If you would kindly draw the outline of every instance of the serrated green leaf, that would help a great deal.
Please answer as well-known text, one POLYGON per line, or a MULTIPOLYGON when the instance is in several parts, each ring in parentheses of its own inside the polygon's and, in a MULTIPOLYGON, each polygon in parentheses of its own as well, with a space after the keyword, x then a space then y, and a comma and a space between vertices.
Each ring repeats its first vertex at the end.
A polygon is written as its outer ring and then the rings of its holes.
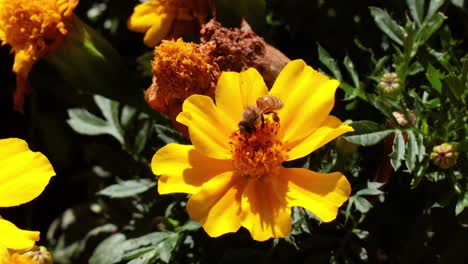
POLYGON ((120 262, 122 259, 124 251, 124 242, 126 238, 124 234, 118 233, 119 234, 114 234, 107 238, 98 245, 94 251, 89 261, 90 264, 99 264, 106 263, 111 264, 120 262))
POLYGON ((409 130, 406 132, 408 136, 407 138, 405 160, 406 165, 410 172, 411 172, 415 169, 417 160, 419 153, 419 148, 418 144, 417 139, 413 131, 409 130))
POLYGON ((396 130, 394 139, 393 144, 393 150, 391 154, 390 155, 390 160, 391 164, 396 172, 401 165, 401 161, 404 159, 405 155, 405 144, 402 132, 400 130, 396 130))
POLYGON ((155 261, 158 257, 158 250, 153 247, 148 247, 143 254, 140 254, 137 256, 127 263, 128 264, 150 264, 155 263, 155 261))
POLYGON ((444 4, 445 0, 431 0, 429 5, 428 12, 427 11, 426 19, 432 17, 440 8, 443 4, 444 4))
POLYGON ((376 123, 371 121, 357 121, 350 124, 354 129, 354 132, 342 137, 349 142, 363 146, 369 146, 374 145, 378 143, 385 138, 395 130, 389 129, 382 129, 382 127, 376 123))
POLYGON ((435 68, 430 64, 429 65, 426 72, 426 77, 431 84, 434 89, 440 94, 442 93, 442 82, 441 80, 443 76, 442 75, 439 70, 438 70, 435 68))
POLYGON ((421 163, 424 158, 425 153, 426 155, 426 151, 424 143, 424 138, 423 134, 419 134, 418 139, 418 144, 419 148, 418 155, 418 159, 419 163, 420 161, 421 163))
POLYGON ((103 115, 106 119, 105 120, 92 114, 86 110, 77 108, 71 109, 68 110, 69 118, 67 122, 76 132, 84 135, 102 135, 107 134, 112 136, 122 144, 124 144, 124 140, 123 131, 119 123, 118 113, 119 103, 95 94, 94 98, 103 115))
POLYGON ((135 137, 135 152, 138 154, 142 153, 151 135, 152 127, 153 127, 153 123, 152 121, 148 119, 143 123, 142 127, 138 131, 137 135, 135 137))
POLYGON ((327 51, 319 45, 318 46, 318 51, 319 61, 327 67, 327 69, 331 71, 333 75, 333 77, 340 81, 342 81, 343 80, 341 72, 335 59, 333 59, 327 51))
POLYGON ((344 59, 343 63, 345 66, 345 67, 350 75, 353 82, 354 87, 355 87, 360 90, 361 86, 359 81, 359 77, 354 65, 354 64, 349 56, 346 56, 344 59))
POLYGON ((442 25, 445 19, 444 15, 440 13, 437 13, 426 19, 417 32, 415 37, 415 41, 418 46, 420 46, 424 44, 442 25))
POLYGON ((169 263, 172 257, 172 255, 179 241, 180 237, 176 234, 175 233, 171 235, 161 243, 159 243, 156 247, 158 248, 159 252, 159 259, 166 263, 169 263))
POLYGON ((424 0, 407 0, 406 2, 409 8, 410 12, 411 15, 413 19, 417 24, 418 25, 420 25, 424 18, 424 0))
POLYGON ((405 36, 405 32, 403 28, 397 22, 392 19, 386 10, 381 9, 377 7, 369 7, 372 16, 373 16, 374 20, 377 25, 387 36, 398 44, 402 46, 403 44, 403 40, 405 36))
POLYGON ((373 207, 371 203, 366 199, 363 197, 357 196, 352 198, 354 198, 354 204, 357 210, 361 212, 362 213, 366 213, 373 207))
POLYGON ((456 205, 455 210, 456 215, 458 215, 463 212, 463 211, 467 206, 468 208, 468 192, 465 192, 464 196, 460 199, 459 200, 456 205))
POLYGON ((460 99, 464 92, 464 87, 462 83, 460 81, 455 73, 451 72, 444 79, 445 82, 452 94, 457 100, 461 100, 460 99))
POLYGON ((111 198, 125 198, 134 196, 147 191, 155 186, 156 182, 145 179, 141 179, 139 180, 131 180, 125 181, 109 186, 102 190, 97 193, 100 195, 107 196, 111 198))

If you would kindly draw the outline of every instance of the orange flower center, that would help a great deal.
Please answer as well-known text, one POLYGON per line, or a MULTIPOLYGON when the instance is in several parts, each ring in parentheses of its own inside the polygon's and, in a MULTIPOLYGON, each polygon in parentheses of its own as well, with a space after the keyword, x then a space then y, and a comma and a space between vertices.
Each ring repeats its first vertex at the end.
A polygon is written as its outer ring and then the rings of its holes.
POLYGON ((271 118, 271 114, 267 114, 265 118, 264 122, 258 121, 255 125, 255 131, 250 134, 238 130, 231 135, 231 151, 233 158, 234 168, 245 177, 249 179, 261 180, 264 177, 268 175, 275 175, 277 174, 282 162, 286 160, 286 154, 282 142, 278 139, 277 134, 280 125, 278 120, 276 121, 271 118))

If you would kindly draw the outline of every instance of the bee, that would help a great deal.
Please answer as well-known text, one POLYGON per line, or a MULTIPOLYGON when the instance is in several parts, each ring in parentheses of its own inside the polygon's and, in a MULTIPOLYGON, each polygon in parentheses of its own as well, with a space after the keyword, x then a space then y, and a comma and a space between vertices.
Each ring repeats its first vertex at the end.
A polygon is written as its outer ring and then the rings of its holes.
POLYGON ((260 121, 264 126, 264 114, 268 114, 273 113, 273 118, 277 123, 279 120, 277 114, 275 111, 283 107, 283 103, 279 98, 272 96, 262 96, 256 100, 256 106, 252 106, 248 107, 243 111, 242 116, 242 120, 238 124, 239 130, 244 133, 248 135, 254 133, 256 130, 256 126, 260 121))

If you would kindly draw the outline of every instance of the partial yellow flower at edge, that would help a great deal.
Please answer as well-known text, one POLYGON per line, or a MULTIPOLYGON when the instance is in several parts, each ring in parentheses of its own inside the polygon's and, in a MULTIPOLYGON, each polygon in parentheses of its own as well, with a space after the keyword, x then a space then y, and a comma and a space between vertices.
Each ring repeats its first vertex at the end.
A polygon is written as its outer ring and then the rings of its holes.
POLYGON ((160 43, 162 39, 179 38, 189 31, 194 31, 198 33, 201 24, 207 15, 213 0, 150 0, 136 6, 132 14, 127 21, 127 26, 129 30, 141 33, 145 33, 144 40, 145 45, 149 47, 154 47, 160 43))
POLYGON ((354 129, 329 114, 334 104, 334 95, 339 82, 328 78, 309 67, 301 59, 289 63, 281 72, 271 90, 268 90, 260 74, 253 68, 240 73, 224 72, 219 79, 215 94, 216 104, 207 96, 193 95, 184 102, 182 111, 176 119, 188 127, 192 145, 170 144, 160 149, 153 157, 151 166, 154 173, 159 176, 158 191, 162 194, 183 192, 192 194, 187 204, 187 210, 191 218, 200 222, 207 233, 214 237, 227 233, 236 231, 242 226, 248 229, 254 240, 263 241, 268 239, 285 237, 291 230, 291 207, 300 206, 309 210, 326 223, 336 218, 339 207, 349 198, 351 187, 345 176, 338 172, 323 174, 300 168, 286 168, 282 166, 283 162, 297 159, 309 154, 337 137, 354 129), (255 132, 247 134, 240 131, 238 126, 244 109, 256 105, 256 99, 267 95, 275 96, 280 99, 284 106, 277 111, 279 120, 266 113, 264 123, 257 122, 255 132))
POLYGON ((30 92, 30 88, 27 79, 33 65, 37 61, 48 53, 54 50, 68 32, 67 20, 72 16, 72 12, 79 2, 78 0, 17 0, 13 1, 7 0, 0 0, 0 44, 4 45, 8 44, 15 55, 13 70, 17 77, 17 85, 14 97, 14 106, 17 111, 23 111, 24 95, 30 92))
MULTIPOLYGON (((41 194, 50 180, 55 174, 53 167, 48 160, 43 154, 29 150, 27 143, 23 140, 15 138, 10 138, 6 139, 0 139, 0 207, 10 207, 20 205, 32 200, 41 194)), ((39 238, 39 232, 20 230, 13 224, 3 219, 0 219, 0 248, 3 247, 10 249, 24 249, 32 247, 39 238)))

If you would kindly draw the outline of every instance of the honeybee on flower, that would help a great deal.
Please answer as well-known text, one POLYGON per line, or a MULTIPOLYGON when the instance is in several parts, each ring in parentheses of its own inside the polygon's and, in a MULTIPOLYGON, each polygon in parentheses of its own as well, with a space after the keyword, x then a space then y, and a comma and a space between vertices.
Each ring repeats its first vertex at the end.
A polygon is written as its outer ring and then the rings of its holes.
POLYGON ((315 172, 302 168, 286 168, 282 166, 284 162, 297 159, 305 156, 339 136, 354 129, 329 114, 334 104, 334 94, 340 82, 330 79, 309 67, 301 59, 289 63, 282 71, 269 92, 260 74, 253 67, 240 73, 232 72, 223 72, 218 82, 215 92, 215 103, 210 97, 202 95, 193 95, 186 99, 177 121, 187 126, 192 145, 169 144, 159 150, 153 157, 151 166, 154 174, 159 175, 158 190, 160 194, 177 193, 187 193, 191 194, 187 204, 187 210, 191 218, 200 222, 207 233, 213 237, 236 231, 242 226, 249 230, 253 239, 263 241, 268 239, 285 237, 291 230, 291 207, 300 206, 309 210, 325 223, 336 219, 338 208, 349 198, 351 187, 345 176, 339 172, 325 174, 315 172), (272 96, 282 102, 282 108, 276 107, 277 117, 265 114, 263 122, 255 122, 252 133, 245 133, 239 130, 238 125, 246 108, 256 104, 257 99, 272 96))

